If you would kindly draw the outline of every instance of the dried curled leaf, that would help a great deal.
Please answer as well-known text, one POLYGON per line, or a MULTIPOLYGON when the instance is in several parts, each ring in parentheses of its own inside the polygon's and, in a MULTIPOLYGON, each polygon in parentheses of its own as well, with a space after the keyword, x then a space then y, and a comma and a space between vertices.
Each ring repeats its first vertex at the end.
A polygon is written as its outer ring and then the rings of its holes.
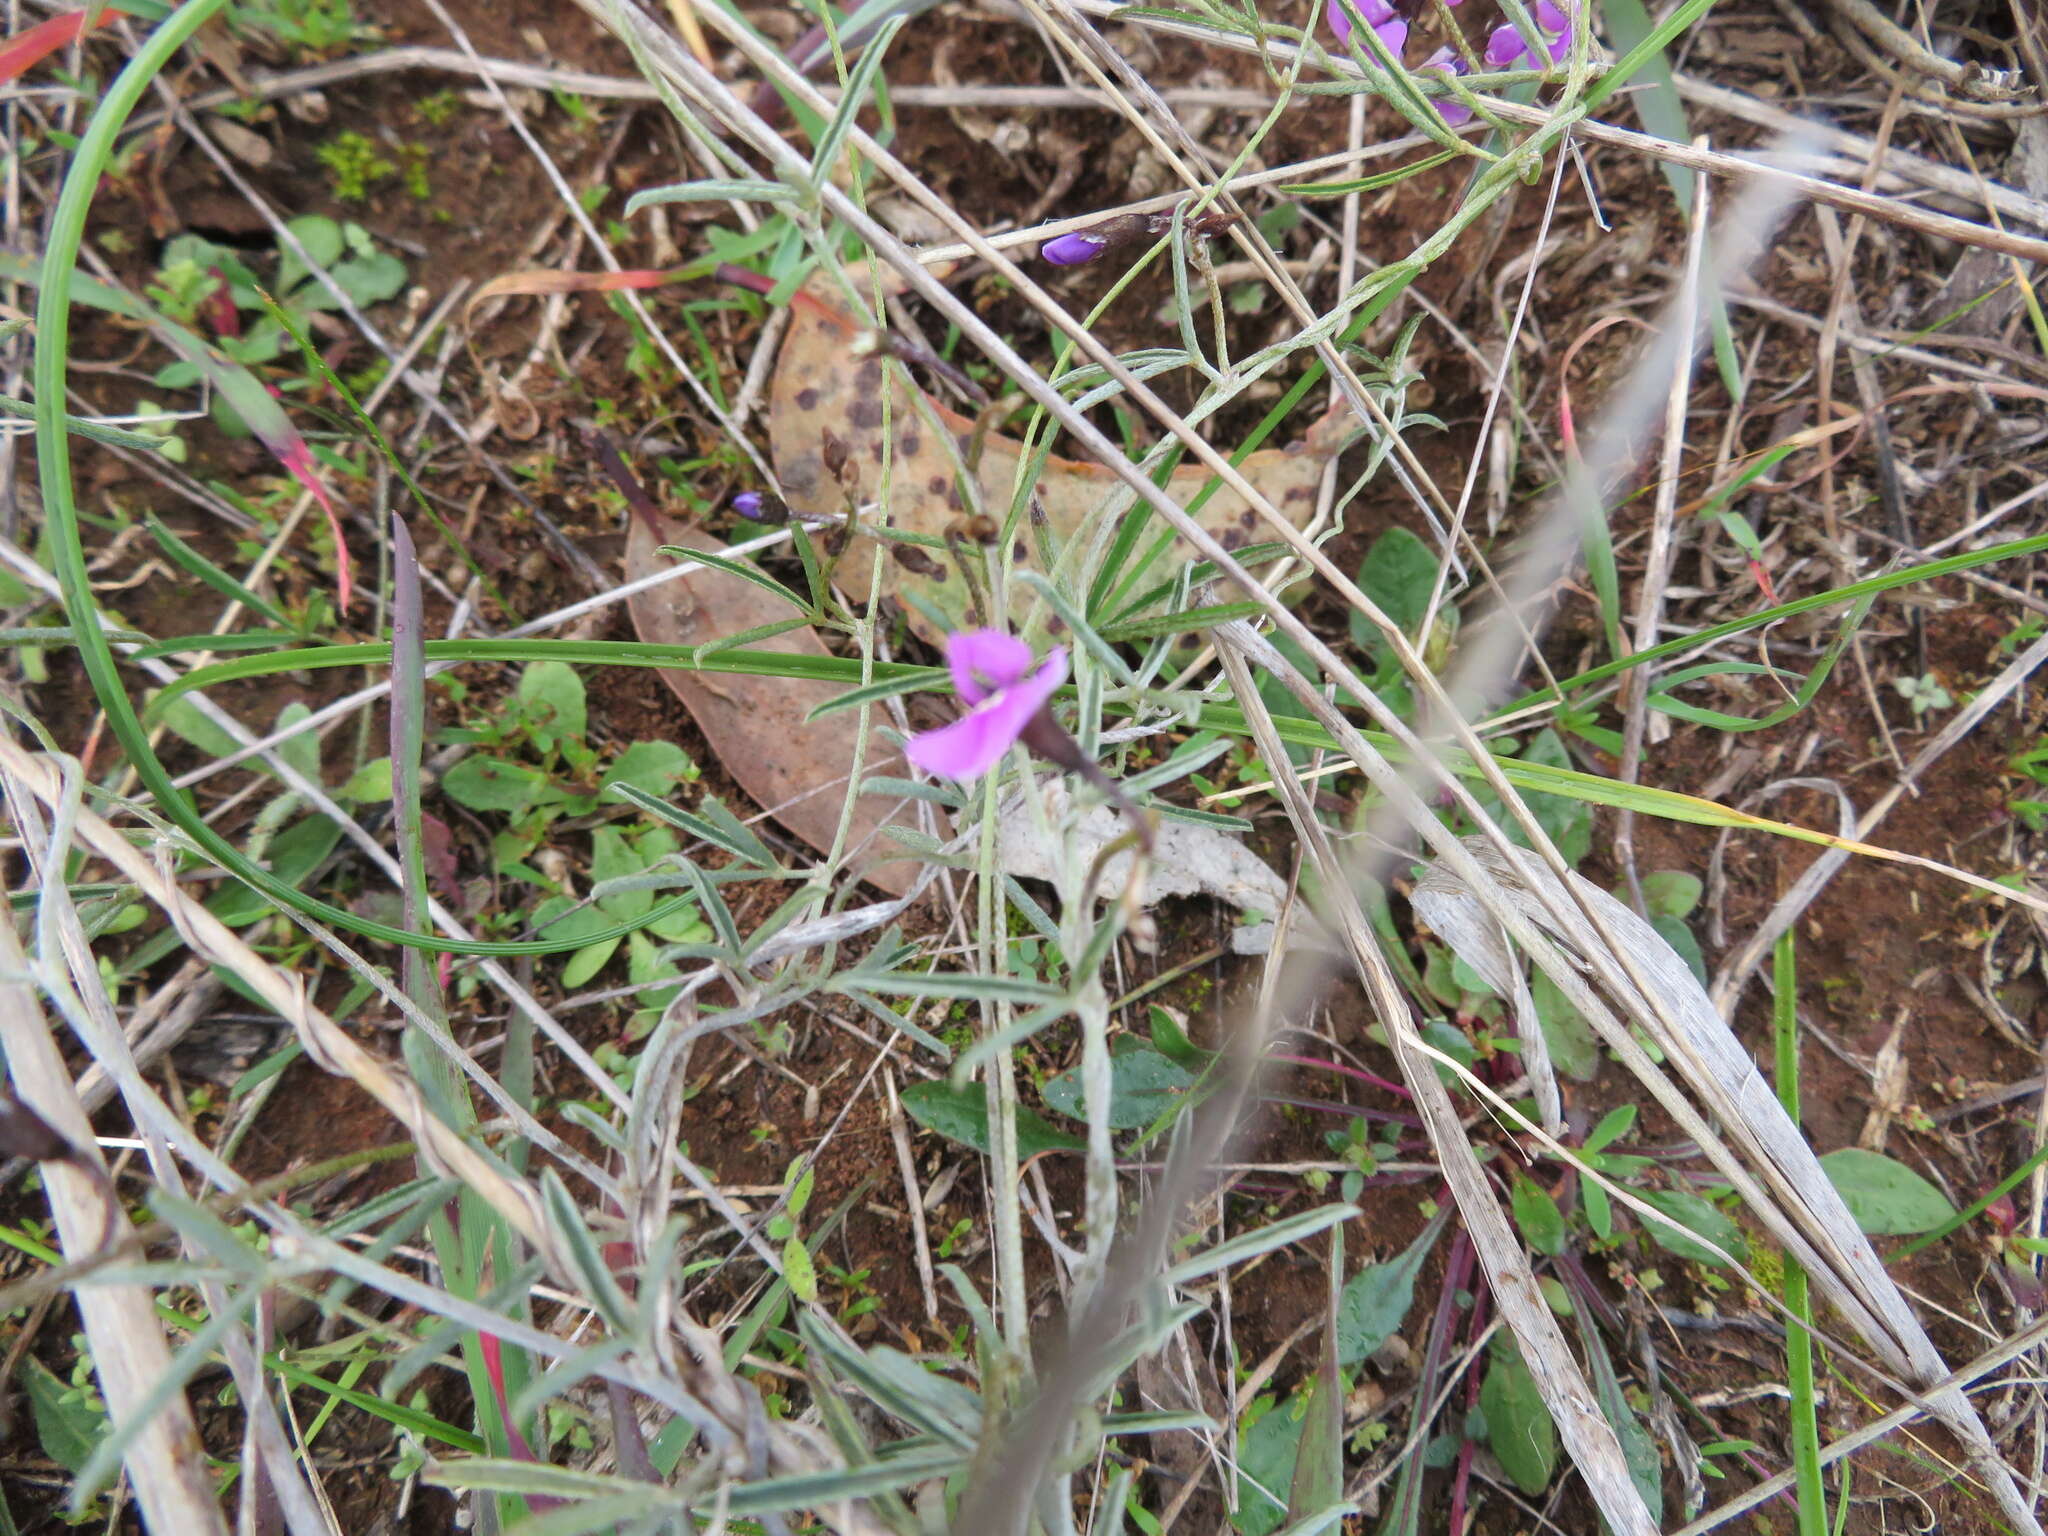
MULTIPOLYGON (((936 542, 931 546, 864 535, 848 542, 835 574, 841 591, 864 603, 879 557, 881 595, 915 598, 902 603, 914 632, 936 645, 945 630, 971 627, 975 604, 961 566, 964 558, 985 598, 991 573, 1006 579, 1020 569, 1039 569, 1037 540, 1028 533, 1004 551, 977 541, 970 515, 981 511, 1000 526, 1013 502, 1024 445, 990 430, 977 435, 977 424, 916 389, 854 320, 808 291, 797 296, 774 378, 770 418, 771 448, 783 494, 793 511, 825 517, 879 505, 887 528, 936 542), (888 497, 882 498, 885 444, 888 457, 888 497)), ((1316 424, 1300 444, 1253 453, 1241 465, 1244 476, 1298 528, 1313 514, 1319 477, 1350 431, 1350 412, 1340 409, 1316 424)), ((1124 489, 1103 465, 1050 458, 1032 486, 1032 519, 1042 512, 1053 547, 1063 551, 1082 533, 1094 538, 1104 504, 1124 489)), ((1226 487, 1201 506, 1196 519, 1229 550, 1257 540, 1261 518, 1226 487)), ((1149 564, 1140 585, 1146 590, 1170 579, 1194 558, 1193 550, 1178 543, 1149 564)), ((1211 477, 1193 464, 1176 470, 1166 490, 1185 506, 1211 477)))
MULTIPOLYGON (((689 710, 716 756, 742 789, 790 831, 821 852, 831 850, 839 828, 847 776, 856 759, 858 718, 854 712, 836 712, 808 722, 807 713, 843 691, 833 684, 776 677, 663 669, 659 675, 689 710)), ((747 580, 716 568, 706 567, 628 599, 635 630, 644 642, 681 646, 702 645, 793 617, 788 605, 747 580)), ((727 546, 678 520, 662 519, 658 529, 648 518, 635 516, 629 534, 626 565, 629 580, 669 567, 664 543, 722 555, 727 546)), ((846 847, 857 865, 896 803, 896 797, 870 795, 858 800, 846 847)), ((895 896, 905 894, 920 870, 915 862, 900 860, 861 869, 864 879, 895 896)), ((813 631, 803 627, 752 642, 752 649, 824 656, 828 653, 813 631)), ((885 750, 878 734, 871 737, 867 772, 884 775, 905 773, 900 755, 885 750)))

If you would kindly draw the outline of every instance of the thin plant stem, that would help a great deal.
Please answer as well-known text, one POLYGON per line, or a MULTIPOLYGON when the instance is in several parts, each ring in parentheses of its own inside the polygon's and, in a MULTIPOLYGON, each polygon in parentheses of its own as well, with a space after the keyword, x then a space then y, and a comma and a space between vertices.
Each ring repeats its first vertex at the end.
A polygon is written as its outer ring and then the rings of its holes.
MULTIPOLYGON (((1785 1256, 1782 1296, 1790 1318, 1785 1325, 1791 1447, 1795 1473, 1800 1536, 1826 1536, 1827 1522, 1815 1397, 1815 1381, 1808 1276, 1796 1258, 1785 1256)), ((1781 1104, 1796 1126, 1800 1121, 1796 938, 1789 929, 1780 938, 1774 952, 1775 1087, 1781 1104)))

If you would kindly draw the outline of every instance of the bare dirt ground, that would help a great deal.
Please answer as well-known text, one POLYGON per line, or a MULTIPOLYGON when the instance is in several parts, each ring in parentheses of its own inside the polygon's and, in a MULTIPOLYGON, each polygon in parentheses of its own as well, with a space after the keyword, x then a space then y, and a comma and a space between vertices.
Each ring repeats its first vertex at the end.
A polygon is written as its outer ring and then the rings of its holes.
MULTIPOLYGON (((1726 464, 1821 420, 1821 377, 1834 415, 1874 410, 1884 423, 1791 455, 1742 500, 1781 600, 1842 582, 1894 553, 2040 532, 2043 501, 1963 532, 2048 474, 2047 364, 2012 291, 1938 330, 1976 258, 1907 229, 1800 210, 1731 311, 1748 389, 1735 403, 1708 364, 1689 399, 1680 506, 1723 479, 1726 464)), ((1807 1128, 1817 1149, 1881 1148, 1965 1205, 2040 1146, 2047 1001, 2039 921, 1929 872, 1853 859, 1798 920, 1807 1128)), ((499 107, 460 74, 415 70, 339 77, 251 112, 232 180, 176 130, 152 139, 95 202, 91 238, 116 277, 140 292, 178 234, 261 253, 272 243, 260 208, 356 221, 406 262, 406 290, 371 314, 401 344, 452 296, 512 270, 593 265, 544 172, 499 107), (359 133, 394 169, 346 199, 322 148, 359 133)), ((726 533, 748 472, 662 368, 640 366, 633 325, 598 295, 488 305, 459 345, 431 335, 423 353, 457 422, 487 428, 464 442, 401 388, 381 418, 463 545, 426 544, 429 625, 445 624, 477 563, 496 587, 485 616, 500 628, 590 594, 592 585, 535 520, 543 515, 605 582, 620 578, 625 519, 579 429, 602 425, 655 485, 726 533), (493 409, 483 367, 520 381, 517 433, 493 409)), ((794 1157, 820 1150, 812 1210, 844 1213, 823 1254, 855 1337, 923 1353, 966 1321, 945 1288, 928 1316, 866 1018, 809 1006, 697 1052, 684 1134, 692 1157, 729 1190, 771 1192, 794 1157)), ((1641 781, 1742 806, 1786 780, 1761 813, 1827 830, 1888 792, 1950 711, 1914 712, 1910 689, 1936 685, 1958 706, 2011 662, 2014 633, 2045 612, 2039 562, 1923 585, 1882 603, 1809 709, 1746 736, 1680 720, 1644 753, 1641 781)), ((1592 145, 1559 198, 1514 360, 1514 393, 1554 447, 1566 370, 1577 420, 1595 413, 1636 338, 1623 319, 1645 316, 1676 281, 1687 229, 1663 176, 1640 158, 1592 145)), ((1816 109, 1852 135, 2029 188, 2044 119, 1964 120, 1909 101, 1801 6, 1718 6, 1677 66, 1689 77, 1788 110, 1816 109)), ((1160 171, 1099 111, 904 107, 896 148, 931 186, 982 227, 1083 213, 1155 191, 1160 171)), ((1673 1261, 1650 1276, 1620 1260, 1592 1277, 1633 1318, 1659 1373, 1640 1406, 1696 1405, 1691 1439, 1751 1440, 1756 1475, 1785 1465, 1781 1357, 1767 1317, 1673 1261)), ((224 564, 245 538, 220 505, 279 485, 265 454, 198 421, 179 473, 81 451, 88 509, 107 517, 94 578, 138 628, 176 634, 190 593, 125 526, 151 512, 224 564)), ((2048 732, 2040 690, 2025 688, 1926 768, 1867 840, 1996 878, 2042 878, 2045 834, 2011 802, 2043 797, 2011 764, 2048 732)), ((657 104, 511 87, 511 104, 632 267, 695 257, 713 205, 678 205, 660 233, 622 213, 630 192, 678 177, 677 137, 657 104)), ((2045 1298, 2004 1238, 2040 1229, 2039 1185, 1900 1267, 1943 1351, 1962 1359, 2038 1312, 2045 1298)), ((1736 954, 1817 853, 1811 846, 1642 818, 1634 832, 1637 868, 1720 874, 1692 922, 1710 974, 1736 954)), ((401 1137, 358 1087, 297 1060, 239 1139, 235 1167, 253 1181, 401 1137)), ((1007 8, 942 4, 891 55, 892 84, 1060 85, 1049 51, 1007 8)), ((1167 905, 1156 952, 1122 957, 1124 991, 1182 973, 1121 1016, 1140 1033, 1149 1002, 1174 1008, 1199 1043, 1226 1027, 1257 971, 1216 953, 1227 925, 1206 903, 1167 905)), ((1508 200, 1418 286, 1493 361, 1543 219, 1544 187, 1508 200)), ((317 1462, 343 1531, 446 1531, 449 1497, 392 1480, 390 1431, 344 1406, 317 1462)), ((1291 1249, 1234 1281, 1235 1358, 1285 1391, 1315 1368, 1299 1333, 1323 1304, 1319 1260, 1291 1249)), ((1861 1463, 1848 1530, 1993 1530, 1990 1506, 1954 1480, 1937 1437, 1861 1463)), ((481 56, 631 79, 628 53, 566 5, 449 0, 452 14, 481 56)), ((588 669, 591 742, 674 741, 702 771, 692 790, 752 811, 677 699, 646 669, 588 669)), ((200 1120, 224 1115, 223 1084, 282 1044, 282 1029, 226 993, 157 1070, 200 1120)), ((1665 622, 1677 634, 1763 603, 1741 550, 1684 518, 1665 622)), ((1445 428, 1417 446, 1450 486, 1474 459, 1489 379, 1432 323, 1415 354, 1445 428)), ((1326 1159, 1333 1117, 1295 1100, 1390 1101, 1300 1070, 1277 1077, 1242 1161, 1269 1166, 1326 1159)), ((960 1147, 920 1132, 914 1144, 930 1233, 968 1232, 955 1258, 986 1282, 981 1179, 960 1147)), ((444 804, 448 887, 468 920, 505 926, 522 893, 493 874, 491 825, 444 804)), ((1360 249, 1394 255, 1438 223, 1459 182, 1449 169, 1409 179, 1366 200, 1360 249)), ((15 685, 69 752, 103 751, 89 688, 61 651, 15 685)), ((1156 86, 1260 87, 1256 61, 1115 29, 1156 86)), ((17 1411, 0 1476, 23 1532, 57 1529, 51 1493, 65 1481, 17 1411)), ((103 318, 80 320, 84 407, 118 409, 135 396, 134 334, 103 318)), ((252 725, 347 694, 363 674, 332 670, 217 692, 215 701, 252 725)), ((1504 548, 1551 475, 1534 452, 1491 462, 1474 507, 1504 548)), ((1345 1058, 1392 1077, 1362 994, 1338 986, 1303 1027, 1345 1058)), ((1557 676, 1604 658, 1595 594, 1568 584, 1542 651, 1557 676)), ((1332 555, 1346 570, 1413 508, 1384 478, 1350 504, 1332 555)), ((1389 1181, 1362 1192, 1373 1257, 1392 1256, 1420 1230, 1419 1185, 1389 1181)), ((1347 108, 1331 100, 1290 111, 1260 154, 1275 165, 1343 143, 1347 108)), ((722 309, 694 324, 698 358, 735 390, 759 340, 754 322, 722 309)), ((378 39, 343 53, 451 45, 431 11, 403 0, 364 0, 378 39)), ((2010 1385, 1992 1417, 2016 1466, 2039 1461, 2042 1405, 2031 1389, 2010 1385)), ((1119 349, 1149 344, 1169 283, 1152 276, 1116 304, 1102 332, 1119 349)), ((1281 1215, 1322 1198, 1301 1174, 1245 1172, 1226 1200, 1281 1215)), ((228 47, 169 86, 189 98, 249 72, 318 63, 228 47)), ((977 307, 1030 357, 1051 345, 1028 308, 968 272, 977 307)), ((435 699, 436 726, 472 725, 507 696, 509 670, 469 666, 464 700, 435 699)), ((4 1330, 62 1376, 73 1356, 68 1319, 15 1313, 4 1330)), ((1636 591, 1653 510, 1647 493, 1623 506, 1613 527, 1624 595, 1636 591)), ((332 549, 303 543, 269 577, 288 604, 330 586, 332 549)), ((1803 673, 1832 636, 1833 613, 1774 630, 1767 660, 1803 673)), ((331 367, 364 388, 379 375, 363 339, 338 320, 317 338, 331 367)), ((224 772, 196 790, 233 836, 257 813, 245 774, 224 772)), ((621 1044, 633 1009, 620 999, 562 1013, 585 1047, 621 1044)), ((714 1272, 694 1305, 713 1324, 751 1302, 756 1277, 736 1267, 714 1272)), ((391 1163, 298 1191, 307 1203, 358 1203, 401 1178, 391 1163)), ((1765 125, 1692 103, 1691 129, 1724 150, 1760 142, 1765 125)), ((1721 679, 1690 698, 1750 716, 1778 702, 1762 680, 1721 679)), ((1616 1071, 1567 1089, 1574 1123, 1592 1122, 1631 1092, 1616 1071)), ((345 482, 357 551, 373 550, 382 476, 345 482)), ((1981 5, 1963 25, 2038 64, 2012 30, 2027 9, 1981 5)), ((1238 808, 1279 868, 1293 856, 1273 804, 1253 795, 1238 808)), ((1751 984, 1733 1006, 1741 1034, 1768 1059, 1769 994, 1751 984)), ((1024 1075, 1038 1081, 1072 1065, 1073 1037, 1054 1029, 1029 1048, 1024 1075)), ((1055 1218, 1079 1208, 1079 1171, 1052 1157, 1039 1170, 1055 1218)), ((1620 886, 1614 812, 1601 811, 1586 874, 1620 886)), ((1870 1412, 1838 1383, 1824 1398, 1822 1438, 1850 1430, 1870 1412)), ((32 455, 15 454, 10 529, 33 533, 32 455)), ((202 1389, 209 1448, 232 1459, 239 1418, 202 1389)), ((1325 287, 1335 279, 1322 232, 1299 229, 1288 248, 1325 287)), ((1502 1496, 1481 1504, 1478 1530, 1531 1529, 1530 1510, 1502 1496)), ((324 878, 340 898, 369 902, 375 884, 343 854, 324 878)), ((1548 1512, 1557 1529, 1592 1530, 1592 1505, 1570 1490, 1548 1512)), ((1054 281, 1077 304, 1105 291, 1113 274, 1085 267, 1054 281)), ((1254 115, 1212 110, 1196 131, 1235 144, 1254 115)), ((631 639, 623 607, 585 621, 582 639, 631 639)), ((646 297, 676 327, 701 290, 683 286, 646 297)), ((1342 604, 1311 590, 1300 611, 1342 636, 1342 604)), ((350 1026, 389 1053, 396 1021, 370 1009, 350 1026)), ((500 1013, 456 1013, 471 1043, 503 1033, 500 1013)), ((545 1003, 568 995, 547 963, 521 972, 545 1003)), ((1221 1529, 1222 1504, 1206 1495, 1181 1529, 1221 1529)), ((1257 346, 1279 317, 1234 317, 1237 340, 1257 346)), ((36 1194, 16 1185, 6 1223, 36 1220, 36 1194)), ((429 1398, 459 1420, 464 1384, 443 1381, 429 1398)), ((1647 1111, 1633 1140, 1665 1145, 1674 1130, 1647 1111)), ((1216 425, 1233 442, 1265 406, 1259 401, 1216 425)), ((796 10, 754 16, 774 36, 795 36, 796 10)), ((780 897, 733 894, 743 922, 780 897)), ((1613 773, 1617 762, 1582 743, 1580 767, 1613 773)), ((329 1006, 349 991, 332 971, 316 983, 329 1006)), ((1758 1528, 1791 1529, 1781 1504, 1758 1513, 1758 1528)), ((320 1325, 308 1319, 281 1345, 311 1347, 320 1325)), ((1366 138, 1403 126, 1376 105, 1366 138)), ((167 740, 174 771, 206 756, 167 740)), ((1399 1396, 1398 1365, 1373 1390, 1399 1396)))

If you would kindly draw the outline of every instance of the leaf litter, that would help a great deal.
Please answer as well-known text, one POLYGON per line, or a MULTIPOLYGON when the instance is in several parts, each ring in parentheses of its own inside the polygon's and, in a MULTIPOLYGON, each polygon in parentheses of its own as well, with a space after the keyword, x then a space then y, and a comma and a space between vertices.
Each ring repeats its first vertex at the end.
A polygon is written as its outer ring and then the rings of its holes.
MULTIPOLYGON (((769 421, 773 462, 791 511, 832 520, 874 506, 893 539, 864 529, 843 550, 837 572, 840 588, 858 603, 876 581, 881 595, 898 597, 912 630, 930 645, 984 617, 991 581, 1013 582, 1022 570, 1046 575, 1045 555, 1074 571, 1070 549, 1077 539, 1100 537, 1109 511, 1130 499, 1108 467, 1048 456, 1029 482, 1027 532, 1004 550, 993 546, 1024 476, 1025 445, 945 406, 910 382, 873 333, 811 291, 798 294, 774 374, 769 421)), ((1315 423, 1301 442, 1248 455, 1241 467, 1244 476, 1299 529, 1314 513, 1320 476, 1349 436, 1351 416, 1342 406, 1315 423)), ((1260 518, 1241 497, 1222 486, 1193 514, 1201 525, 1232 551, 1252 543, 1260 518)), ((1140 581, 1148 588, 1170 581, 1195 558, 1192 548, 1177 544, 1149 563, 1140 581)), ((1205 467, 1177 467, 1166 488, 1184 507, 1192 504, 1212 477, 1205 467)))
MULTIPOLYGON (((913 633, 937 647, 947 632, 986 623, 991 587, 1058 563, 1078 538, 1099 537, 1126 494, 1106 467, 1042 455, 1029 497, 1033 533, 1000 550, 987 532, 1023 482, 1027 445, 944 406, 884 357, 885 344, 812 290, 795 295, 772 383, 769 425, 772 461, 791 512, 845 525, 836 538, 835 584, 858 605, 871 593, 896 600, 913 633)), ((858 738, 855 717, 841 711, 810 720, 810 710, 836 696, 832 685, 666 669, 661 672, 737 782, 788 829, 821 851, 832 847, 858 738)), ((636 632, 649 643, 701 645, 790 618, 788 606, 767 590, 708 567, 629 599, 636 632)), ((1152 868, 1150 897, 1201 893, 1270 917, 1284 896, 1285 882, 1234 839, 1206 827, 1172 826, 1152 868)), ((1340 407, 1314 424, 1301 442, 1248 455, 1243 473, 1298 528, 1311 520, 1323 471, 1349 436, 1349 414, 1340 407)), ((625 569, 632 581, 665 568, 664 544, 720 554, 724 545, 677 520, 634 518, 625 569)), ((1251 542, 1259 516, 1229 488, 1217 488, 1195 515, 1233 551, 1251 542)), ((554 293, 619 285, 619 274, 520 273, 492 282, 488 293, 554 293)), ((1011 875, 1049 879, 1050 863, 1021 820, 1007 817, 999 857, 1011 875)), ((1182 545, 1162 550, 1142 566, 1136 597, 1178 580, 1194 553, 1182 545)), ((883 797, 866 795, 856 807, 848 847, 860 847, 882 826, 883 797)), ((800 627, 754 644, 768 649, 826 655, 815 631, 800 627)), ((1167 487, 1184 504, 1194 503, 1212 476, 1198 465, 1175 470, 1167 487)), ((864 872, 877 886, 901 896, 916 872, 908 861, 864 872)), ((902 772, 899 756, 866 767, 879 776, 902 772)), ((1160 604, 1126 607, 1132 618, 1160 604)))

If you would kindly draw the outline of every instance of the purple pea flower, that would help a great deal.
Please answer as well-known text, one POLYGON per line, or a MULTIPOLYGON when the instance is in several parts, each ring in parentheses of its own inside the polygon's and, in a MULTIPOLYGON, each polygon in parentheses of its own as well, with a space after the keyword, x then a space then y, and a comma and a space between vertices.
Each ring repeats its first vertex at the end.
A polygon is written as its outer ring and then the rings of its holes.
MULTIPOLYGON (((1424 71, 1436 71, 1445 75, 1462 77, 1470 73, 1470 67, 1452 46, 1447 45, 1441 48, 1419 67, 1424 71)), ((1473 116, 1472 110, 1459 100, 1446 96, 1436 102, 1436 109, 1445 126, 1455 129, 1469 122, 1473 116)))
POLYGON ((1398 58, 1405 44, 1408 33, 1408 23, 1397 14, 1387 0, 1327 0, 1326 15, 1329 28, 1340 44, 1348 44, 1353 28, 1355 15, 1376 32, 1390 54, 1398 58))
MULTIPOLYGON (((1530 14, 1545 38, 1550 63, 1562 62, 1569 52, 1571 37, 1571 14, 1549 0, 1538 0, 1530 14)), ((1492 69, 1511 69, 1527 59, 1531 51, 1526 41, 1512 24, 1496 27, 1489 35, 1484 55, 1485 62, 1492 69)))
POLYGON ((1027 734, 1068 672, 1067 649, 1055 647, 1035 668, 1030 647, 1015 637, 991 628, 949 634, 946 643, 947 659, 958 695, 972 708, 950 725, 912 736, 904 747, 909 761, 928 773, 964 781, 977 779, 998 764, 1011 745, 1027 734))
POLYGON ((749 491, 736 494, 732 499, 733 508, 742 516, 751 520, 757 520, 761 517, 762 503, 762 493, 749 491))

